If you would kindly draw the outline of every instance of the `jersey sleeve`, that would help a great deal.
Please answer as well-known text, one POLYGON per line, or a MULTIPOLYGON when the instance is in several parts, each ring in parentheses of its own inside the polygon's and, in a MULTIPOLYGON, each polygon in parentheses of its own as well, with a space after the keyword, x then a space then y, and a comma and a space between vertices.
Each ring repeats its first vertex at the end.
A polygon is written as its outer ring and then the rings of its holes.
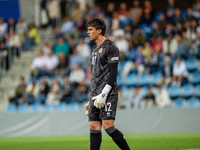
POLYGON ((108 63, 108 64, 113 63, 118 63, 119 61, 119 52, 118 48, 114 45, 110 45, 108 49, 107 57, 108 63))

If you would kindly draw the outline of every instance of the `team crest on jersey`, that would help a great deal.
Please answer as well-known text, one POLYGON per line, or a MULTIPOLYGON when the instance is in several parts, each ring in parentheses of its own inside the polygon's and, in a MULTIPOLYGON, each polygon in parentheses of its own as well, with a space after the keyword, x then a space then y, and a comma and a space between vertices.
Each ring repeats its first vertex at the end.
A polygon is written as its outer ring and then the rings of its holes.
POLYGON ((102 47, 100 50, 99 48, 99 53, 101 53, 103 49, 102 47))

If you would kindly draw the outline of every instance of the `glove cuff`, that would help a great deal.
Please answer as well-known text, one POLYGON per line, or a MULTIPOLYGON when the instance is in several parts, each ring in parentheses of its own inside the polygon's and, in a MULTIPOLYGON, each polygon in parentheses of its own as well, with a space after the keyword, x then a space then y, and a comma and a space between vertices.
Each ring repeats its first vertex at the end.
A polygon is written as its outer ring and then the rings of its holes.
POLYGON ((110 85, 106 84, 102 91, 102 93, 106 93, 105 92, 108 94, 112 88, 110 85))

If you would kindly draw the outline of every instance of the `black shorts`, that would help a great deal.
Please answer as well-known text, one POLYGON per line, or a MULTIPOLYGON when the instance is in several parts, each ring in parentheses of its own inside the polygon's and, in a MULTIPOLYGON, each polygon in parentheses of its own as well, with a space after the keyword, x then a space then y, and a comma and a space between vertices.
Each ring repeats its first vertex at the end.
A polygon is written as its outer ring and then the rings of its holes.
POLYGON ((89 121, 94 121, 111 120, 115 120, 117 105, 118 98, 117 94, 116 96, 110 96, 110 94, 107 98, 105 106, 100 109, 96 108, 94 105, 94 101, 90 99, 89 104, 89 113, 88 118, 89 116, 89 121))

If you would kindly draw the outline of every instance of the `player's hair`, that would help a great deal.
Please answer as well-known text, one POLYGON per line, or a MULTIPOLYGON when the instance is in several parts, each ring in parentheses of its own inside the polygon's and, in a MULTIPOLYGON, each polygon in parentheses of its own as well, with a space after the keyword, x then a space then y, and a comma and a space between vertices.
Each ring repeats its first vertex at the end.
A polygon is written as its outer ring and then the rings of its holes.
POLYGON ((104 20, 103 20, 99 18, 93 18, 95 19, 91 19, 87 24, 87 27, 94 27, 96 30, 101 29, 102 32, 101 33, 104 37, 105 33, 106 27, 104 20))

